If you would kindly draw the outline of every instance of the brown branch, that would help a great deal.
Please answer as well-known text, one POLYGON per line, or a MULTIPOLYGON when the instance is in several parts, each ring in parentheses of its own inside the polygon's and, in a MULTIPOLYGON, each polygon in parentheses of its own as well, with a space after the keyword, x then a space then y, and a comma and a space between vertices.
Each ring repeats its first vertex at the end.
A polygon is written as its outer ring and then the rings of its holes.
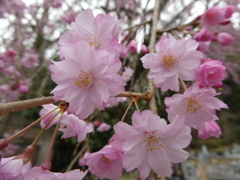
POLYGON ((149 102, 151 98, 151 94, 147 91, 142 93, 130 92, 123 92, 116 96, 117 97, 133 97, 133 96, 137 98, 138 99, 144 100, 148 102, 148 100, 149 102))
POLYGON ((193 27, 193 29, 199 25, 199 21, 195 19, 194 20, 186 24, 175 27, 168 29, 162 30, 158 30, 157 33, 158 35, 163 33, 166 32, 170 32, 176 30, 177 31, 181 31, 185 30, 186 27, 191 26, 193 27))
POLYGON ((124 30, 126 31, 130 30, 136 27, 147 24, 152 22, 152 20, 147 20, 149 21, 145 21, 141 23, 135 25, 124 30))
MULTIPOLYGON (((154 53, 155 52, 154 48, 156 39, 157 21, 158 23, 159 14, 160 2, 159 0, 155 0, 155 4, 153 13, 152 24, 151 35, 150 37, 149 50, 150 53, 154 53)), ((151 96, 151 100, 149 102, 149 109, 153 111, 153 113, 157 114, 157 108, 155 96, 156 88, 151 79, 148 82, 148 87, 147 91, 151 96)))
POLYGON ((33 107, 40 106, 45 104, 56 103, 63 102, 61 101, 55 101, 52 96, 48 97, 44 97, 32 99, 19 101, 7 103, 0 103, 0 116, 5 114, 12 113, 16 111, 22 110, 33 107))
MULTIPOLYGON (((0 103, 0 116, 3 115, 17 111, 27 109, 33 107, 44 105, 44 104, 57 103, 64 102, 62 101, 55 101, 53 98, 53 96, 48 96, 50 97, 44 97, 33 99, 19 101, 7 103, 0 103)), ((143 93, 127 92, 123 92, 116 96, 117 97, 130 97, 134 96, 139 99, 147 101, 150 101, 151 97, 151 94, 147 91, 143 93)))

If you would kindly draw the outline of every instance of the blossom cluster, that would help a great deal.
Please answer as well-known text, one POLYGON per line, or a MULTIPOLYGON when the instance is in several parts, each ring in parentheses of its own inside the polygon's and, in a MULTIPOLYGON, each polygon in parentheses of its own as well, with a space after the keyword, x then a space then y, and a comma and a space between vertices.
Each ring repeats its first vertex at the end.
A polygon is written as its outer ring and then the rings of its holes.
MULTIPOLYGON (((216 40, 223 46, 231 44, 233 40, 227 34, 211 32, 211 28, 219 24, 227 24, 233 12, 233 6, 222 8, 215 6, 207 10, 198 20, 203 28, 193 36, 195 40, 182 38, 176 39, 172 34, 163 34, 160 39, 155 45, 155 53, 148 53, 147 47, 142 43, 141 50, 143 55, 140 59, 145 69, 149 69, 148 78, 152 81, 156 88, 160 88, 162 92, 170 91, 180 92, 164 99, 169 123, 151 110, 140 111, 133 95, 129 107, 135 102, 137 109, 132 115, 130 124, 124 122, 125 113, 121 121, 115 124, 113 128, 115 132, 107 144, 99 151, 90 153, 89 146, 85 150, 84 154, 79 160, 79 166, 89 166, 87 171, 74 170, 63 173, 55 173, 50 171, 49 153, 42 165, 32 168, 31 157, 35 144, 30 145, 21 155, 8 158, 0 158, 0 179, 22 179, 29 180, 33 179, 68 180, 82 179, 89 172, 102 179, 106 178, 113 180, 121 178, 123 167, 127 172, 137 169, 141 180, 146 179, 152 171, 163 177, 170 177, 172 173, 171 163, 180 163, 186 160, 190 155, 185 149, 190 143, 192 138, 191 133, 191 128, 198 130, 199 138, 206 139, 212 136, 218 138, 221 134, 221 128, 215 123, 218 119, 216 110, 229 107, 216 97, 219 94, 215 88, 221 87, 226 76, 224 67, 221 61, 205 58, 200 47, 201 43, 216 40)), ((62 21, 70 25, 70 29, 59 37, 59 47, 60 61, 53 61, 49 67, 52 79, 57 85, 51 92, 54 96, 54 100, 64 102, 67 107, 62 108, 53 104, 43 105, 43 109, 40 111, 42 132, 57 123, 56 134, 57 130, 62 132, 62 138, 76 137, 78 143, 84 142, 88 133, 94 132, 94 125, 99 132, 107 131, 112 127, 99 119, 91 123, 91 114, 96 110, 103 110, 108 107, 116 106, 120 102, 126 101, 127 97, 115 97, 124 91, 124 87, 131 78, 134 72, 130 67, 125 67, 122 76, 118 74, 122 65, 119 57, 127 57, 131 53, 137 53, 137 41, 133 39, 125 44, 119 43, 116 34, 119 30, 117 19, 110 15, 100 14, 94 17, 92 10, 88 9, 77 14, 72 10, 65 16, 61 17, 62 21), (59 108, 58 114, 50 113, 59 108)), ((19 72, 12 65, 16 58, 16 51, 8 50, 0 56, 0 69, 6 74, 17 76, 19 72)), ((24 53, 20 65, 25 68, 37 67, 39 63, 37 54, 29 53, 24 53)), ((62 5, 62 0, 45 1, 48 6, 59 9, 62 5)), ((25 87, 19 82, 11 87, 23 92, 25 87)), ((127 2, 123 4, 117 1, 122 6, 131 9, 136 5, 127 2)), ((6 141, 0 141, 0 149, 10 142, 6 141)), ((4 88, 0 86, 0 90, 4 88)))
POLYGON ((89 9, 78 14, 75 22, 71 24, 71 29, 69 30, 61 36, 59 42, 60 46, 59 50, 61 55, 61 61, 55 62, 50 67, 52 80, 57 83, 57 87, 52 92, 54 95, 55 100, 63 100, 69 103, 68 111, 77 115, 81 119, 87 118, 96 108, 100 109, 104 109, 104 105, 108 103, 110 98, 117 95, 123 91, 124 91, 124 82, 121 76, 117 74, 121 67, 121 62, 119 59, 119 54, 121 50, 121 46, 118 42, 116 37, 112 34, 116 21, 109 15, 105 15, 101 14, 95 17, 90 9, 89 9))
POLYGON ((200 22, 201 27, 198 32, 195 32, 193 37, 195 40, 200 42, 198 49, 199 50, 203 52, 208 49, 208 47, 213 40, 214 43, 214 41, 219 43, 223 46, 227 46, 232 44, 233 42, 233 38, 229 33, 225 32, 218 32, 214 27, 218 25, 226 25, 230 23, 230 19, 234 11, 234 6, 230 5, 228 5, 224 7, 220 7, 216 5, 208 9, 204 12, 204 14, 199 17, 198 18, 200 22))

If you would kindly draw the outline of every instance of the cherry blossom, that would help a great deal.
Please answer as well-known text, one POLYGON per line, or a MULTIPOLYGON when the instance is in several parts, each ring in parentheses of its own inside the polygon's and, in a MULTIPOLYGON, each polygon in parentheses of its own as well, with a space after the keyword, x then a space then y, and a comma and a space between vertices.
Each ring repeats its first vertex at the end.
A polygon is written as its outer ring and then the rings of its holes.
POLYGON ((171 176, 172 172, 171 166, 171 162, 176 163, 181 162, 185 160, 189 157, 189 153, 181 149, 187 147, 191 140, 190 132, 190 128, 183 125, 183 116, 177 116, 175 120, 171 124, 167 125, 165 120, 156 115, 150 110, 145 110, 141 112, 135 111, 132 116, 132 126, 129 125, 123 122, 119 122, 114 126, 115 134, 112 139, 113 139, 113 146, 117 148, 122 146, 123 156, 123 166, 127 171, 131 171, 135 168, 137 168, 140 174, 140 179, 146 179, 150 173, 151 169, 156 173, 164 177, 171 176))
POLYGON ((201 17, 201 22, 202 26, 207 26, 211 27, 215 26, 224 20, 225 16, 224 18, 224 12, 221 8, 217 6, 214 6, 206 10, 202 16, 201 17))
POLYGON ((233 38, 229 33, 221 32, 222 33, 218 33, 217 36, 217 41, 223 46, 227 46, 231 44, 232 44, 234 39, 233 38))
POLYGON ((135 53, 137 50, 137 43, 135 39, 133 40, 131 40, 127 47, 128 51, 132 53, 135 53))
MULTIPOLYGON (((41 117, 45 115, 57 107, 58 106, 56 106, 52 104, 45 104, 47 105, 43 105, 43 110, 42 108, 40 112, 39 113, 39 114, 41 117)), ((40 124, 43 129, 46 125, 56 113, 58 111, 54 111, 54 112, 50 114, 43 119, 40 124)), ((59 121, 61 115, 60 114, 58 115, 51 121, 47 127, 47 128, 51 127, 51 126, 59 121)), ((67 119, 67 114, 65 111, 62 118, 62 122, 67 119)))
POLYGON ((1 164, 0 168, 3 174, 7 173, 5 174, 12 173, 11 178, 20 179, 22 179, 23 176, 32 166, 30 161, 26 161, 25 163, 24 159, 15 157, 10 157, 8 158, 2 158, 1 160, 1 164))
POLYGON ((24 180, 42 179, 47 180, 82 180, 85 175, 86 175, 88 171, 83 172, 77 169, 70 171, 69 171, 65 173, 54 173, 47 170, 44 170, 40 167, 36 166, 28 171, 24 174, 24 180))
POLYGON ((203 86, 210 86, 219 87, 222 85, 222 81, 225 79, 226 75, 225 68, 226 70, 225 66, 223 66, 221 61, 209 59, 202 64, 201 64, 197 70, 198 77, 197 80, 198 84, 202 87, 203 86))
POLYGON ((86 118, 91 114, 95 108, 104 109, 104 104, 108 102, 110 97, 116 95, 120 93, 124 90, 123 81, 121 76, 117 74, 118 68, 120 68, 119 63, 114 59, 116 58, 112 59, 108 52, 104 51, 97 51, 89 46, 87 42, 80 41, 81 51, 76 50, 71 56, 72 57, 63 61, 55 62, 53 60, 54 65, 50 65, 50 69, 52 72, 52 78, 54 82, 58 84, 56 88, 52 92, 56 100, 64 100, 69 103, 68 111, 71 113, 75 113, 80 119, 86 118))
POLYGON ((167 108, 166 110, 168 113, 168 118, 172 123, 177 115, 183 115, 185 116, 185 120, 184 125, 195 128, 196 129, 200 129, 200 130, 204 129, 205 122, 208 122, 213 121, 219 119, 216 115, 216 109, 220 111, 220 108, 228 108, 228 106, 222 102, 222 101, 215 97, 213 97, 217 95, 220 93, 216 93, 215 89, 214 89, 210 87, 204 87, 200 89, 199 84, 195 83, 187 89, 184 93, 185 94, 175 94, 171 97, 166 97, 164 102, 165 102, 167 108))
POLYGON ((99 132, 102 132, 107 131, 112 127, 104 122, 103 123, 102 122, 96 130, 99 132))
POLYGON ((39 55, 34 53, 25 53, 22 59, 21 58, 21 63, 23 67, 29 68, 36 67, 39 65, 39 55))
POLYGON ((79 166, 85 166, 86 162, 86 160, 87 156, 91 153, 88 151, 86 151, 82 157, 81 156, 78 162, 79 166))
POLYGON ((86 138, 86 134, 91 132, 93 131, 92 127, 87 125, 85 121, 81 120, 76 116, 73 114, 68 114, 67 116, 67 120, 63 121, 62 124, 66 125, 66 128, 62 128, 59 130, 63 132, 62 138, 66 138, 73 137, 77 136, 77 142, 81 142, 86 138))
POLYGON ((122 49, 116 37, 112 35, 112 33, 117 22, 115 18, 109 15, 106 15, 100 14, 95 17, 90 9, 85 10, 87 11, 83 11, 76 16, 76 22, 71 23, 71 29, 63 34, 60 38, 59 43, 62 46, 66 47, 70 43, 72 43, 77 40, 81 40, 86 42, 91 46, 96 48, 97 49, 105 49, 112 52, 116 53, 116 55, 119 55, 119 53, 122 49))
POLYGON ((201 58, 203 57, 202 53, 195 50, 198 46, 197 42, 193 40, 186 40, 184 39, 176 40, 173 36, 169 35, 169 38, 163 35, 159 42, 155 46, 156 53, 151 53, 147 54, 141 58, 144 68, 150 68, 150 71, 147 78, 152 79, 155 86, 161 88, 162 91, 166 91, 169 89, 173 91, 179 91, 179 87, 178 78, 180 78, 183 80, 193 80, 196 78, 196 74, 195 69, 199 66, 201 58))
POLYGON ((89 154, 86 159, 86 165, 88 165, 88 169, 95 175, 102 179, 105 178, 107 178, 111 180, 117 180, 122 174, 122 165, 121 167, 122 159, 122 154, 119 150, 112 147, 112 145, 106 145, 100 151, 93 153, 89 154))
POLYGON ((205 125, 203 130, 199 130, 198 133, 199 138, 204 139, 206 139, 210 137, 211 136, 218 138, 219 138, 220 135, 222 135, 221 129, 218 124, 214 121, 209 121, 211 122, 205 122, 205 125))

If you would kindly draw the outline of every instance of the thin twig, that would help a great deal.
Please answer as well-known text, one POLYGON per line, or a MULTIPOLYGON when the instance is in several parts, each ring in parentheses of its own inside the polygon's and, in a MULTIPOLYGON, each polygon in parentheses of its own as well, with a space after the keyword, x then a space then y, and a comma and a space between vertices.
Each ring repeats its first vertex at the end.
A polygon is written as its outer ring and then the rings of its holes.
POLYGON ((126 31, 130 30, 136 27, 144 25, 152 22, 152 20, 147 20, 149 21, 145 21, 141 23, 135 25, 124 30, 126 31))
POLYGON ((80 152, 79 150, 79 152, 74 158, 69 165, 66 170, 66 172, 70 170, 71 170, 71 169, 76 162, 83 153, 87 148, 87 146, 84 146, 81 150, 80 152))

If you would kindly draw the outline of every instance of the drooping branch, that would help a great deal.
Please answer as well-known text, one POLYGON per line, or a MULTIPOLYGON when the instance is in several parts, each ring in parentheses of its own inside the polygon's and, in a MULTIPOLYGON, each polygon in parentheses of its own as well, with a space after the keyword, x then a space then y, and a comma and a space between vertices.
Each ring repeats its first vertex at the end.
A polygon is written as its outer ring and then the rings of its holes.
POLYGON ((44 97, 32 99, 19 101, 7 103, 0 103, 0 116, 5 114, 12 113, 16 111, 22 110, 33 107, 40 106, 45 104, 56 103, 63 102, 61 101, 55 101, 52 96, 48 97, 44 97))

